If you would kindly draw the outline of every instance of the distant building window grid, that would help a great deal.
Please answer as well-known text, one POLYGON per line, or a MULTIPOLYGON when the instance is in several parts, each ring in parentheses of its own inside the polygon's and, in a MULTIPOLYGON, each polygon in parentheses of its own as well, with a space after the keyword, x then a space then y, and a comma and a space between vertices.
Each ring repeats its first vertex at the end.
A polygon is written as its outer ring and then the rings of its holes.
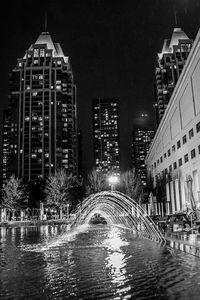
POLYGON ((94 152, 96 169, 97 171, 110 172, 114 171, 118 173, 120 169, 119 154, 120 150, 119 149, 119 128, 118 119, 119 121, 118 113, 117 104, 114 99, 95 99, 93 103, 93 119, 95 146, 94 152))

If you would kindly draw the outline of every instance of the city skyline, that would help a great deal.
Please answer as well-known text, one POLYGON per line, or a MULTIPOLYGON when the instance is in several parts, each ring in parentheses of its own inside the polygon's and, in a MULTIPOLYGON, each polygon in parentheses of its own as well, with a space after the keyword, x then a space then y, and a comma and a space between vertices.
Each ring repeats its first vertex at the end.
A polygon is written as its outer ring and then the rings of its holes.
MULTIPOLYGON (((93 98, 102 97, 115 97, 120 99, 120 127, 122 162, 122 169, 131 168, 131 134, 133 126, 137 127, 144 123, 144 118, 140 117, 143 112, 149 114, 149 122, 145 121, 153 127, 155 123, 153 107, 154 101, 153 91, 154 67, 157 53, 161 51, 163 40, 171 35, 175 26, 173 11, 173 1, 166 1, 128 1, 122 4, 122 1, 105 3, 105 1, 84 1, 84 5, 81 1, 63 1, 41 2, 38 9, 36 4, 30 7, 27 2, 21 1, 10 6, 5 7, 1 19, 3 30, 2 36, 5 46, 1 50, 1 56, 8 59, 2 62, 1 83, 1 108, 6 108, 8 85, 8 74, 15 65, 16 58, 22 56, 24 49, 28 48, 44 28, 44 16, 46 10, 48 17, 47 29, 55 40, 59 41, 63 46, 65 53, 71 57, 73 70, 78 88, 77 94, 79 127, 83 133, 83 151, 84 171, 90 171, 92 164, 89 153, 93 151, 91 126, 92 122, 92 114, 91 103, 93 98), (8 20, 3 17, 9 15, 8 20)), ((189 2, 185 1, 175 1, 176 5, 178 24, 188 36, 194 39, 199 28, 199 22, 198 17, 200 9, 198 1, 189 2)))

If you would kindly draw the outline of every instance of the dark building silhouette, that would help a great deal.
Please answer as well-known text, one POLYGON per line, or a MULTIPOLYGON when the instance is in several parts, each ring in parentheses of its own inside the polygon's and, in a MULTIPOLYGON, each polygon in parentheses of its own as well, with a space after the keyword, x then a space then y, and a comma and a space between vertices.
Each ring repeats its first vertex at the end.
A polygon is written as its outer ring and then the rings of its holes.
POLYGON ((16 176, 25 180, 36 180, 39 178, 44 178, 57 169, 63 168, 72 173, 77 173, 77 137, 76 102, 76 89, 69 57, 65 56, 59 43, 54 43, 48 32, 42 32, 35 43, 30 46, 23 58, 18 59, 16 67, 12 71, 10 78, 10 84, 9 105, 8 109, 4 114, 3 137, 3 179, 7 179, 10 174, 14 173, 16 176))
POLYGON ((10 137, 11 133, 10 131, 11 117, 10 112, 12 112, 8 109, 4 111, 3 116, 3 134, 2 139, 3 143, 2 148, 3 153, 2 154, 3 159, 2 162, 2 173, 4 178, 8 178, 11 175, 9 171, 10 159, 10 154, 11 150, 10 146, 10 137))
POLYGON ((78 172, 79 176, 82 176, 83 175, 82 162, 82 145, 83 147, 82 142, 82 131, 80 130, 78 130, 77 137, 77 141, 78 157, 78 172))
POLYGON ((95 166, 97 171, 101 171, 109 174, 113 173, 118 174, 120 173, 120 157, 119 134, 119 124, 118 101, 115 99, 100 99, 102 98, 93 100, 93 125, 94 147, 94 152, 95 166))
POLYGON ((143 184, 146 185, 146 178, 147 180, 145 161, 146 156, 149 150, 154 137, 155 132, 153 130, 137 129, 133 131, 132 154, 133 153, 132 158, 133 156, 133 166, 136 170, 137 173, 140 177, 143 184))
POLYGON ((155 109, 157 126, 158 126, 162 118, 176 84, 181 73, 184 65, 186 61, 192 46, 192 42, 181 28, 174 28, 171 39, 165 39, 161 53, 158 53, 156 66, 155 70, 155 74, 156 78, 154 88, 155 102, 155 109))

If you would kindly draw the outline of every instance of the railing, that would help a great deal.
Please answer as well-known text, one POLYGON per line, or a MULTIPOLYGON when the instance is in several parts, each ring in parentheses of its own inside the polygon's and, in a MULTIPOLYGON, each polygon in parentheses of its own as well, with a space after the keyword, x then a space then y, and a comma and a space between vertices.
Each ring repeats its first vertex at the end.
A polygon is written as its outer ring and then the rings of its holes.
POLYGON ((165 235, 166 239, 176 240, 191 244, 199 244, 200 246, 200 234, 198 234, 195 230, 194 232, 189 233, 187 232, 166 233, 165 235))
POLYGON ((4 209, 0 209, 0 223, 5 223, 20 222, 26 224, 30 223, 34 225, 35 224, 41 224, 46 222, 47 221, 69 222, 70 221, 70 217, 69 213, 66 217, 63 213, 62 217, 57 213, 45 213, 39 209, 35 208, 31 209, 16 209, 2 208, 4 209))

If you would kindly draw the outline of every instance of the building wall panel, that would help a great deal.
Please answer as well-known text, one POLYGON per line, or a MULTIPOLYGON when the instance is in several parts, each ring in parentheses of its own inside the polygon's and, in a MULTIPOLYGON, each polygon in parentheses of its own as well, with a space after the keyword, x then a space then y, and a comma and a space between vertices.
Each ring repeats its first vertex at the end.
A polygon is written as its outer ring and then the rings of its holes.
POLYGON ((191 77, 192 85, 193 86, 194 98, 195 108, 196 114, 200 113, 200 60, 199 60, 197 65, 191 77))
POLYGON ((182 128, 184 129, 186 125, 190 123, 190 122, 194 117, 194 109, 192 93, 191 83, 188 83, 180 99, 180 110, 181 114, 182 128))
POLYGON ((180 114, 178 109, 176 108, 178 107, 176 107, 172 116, 171 120, 170 124, 171 122, 171 128, 172 138, 176 137, 179 133, 180 133, 181 129, 180 114))
POLYGON ((167 126, 163 134, 163 146, 164 148, 170 143, 171 139, 170 127, 168 126, 167 126))

